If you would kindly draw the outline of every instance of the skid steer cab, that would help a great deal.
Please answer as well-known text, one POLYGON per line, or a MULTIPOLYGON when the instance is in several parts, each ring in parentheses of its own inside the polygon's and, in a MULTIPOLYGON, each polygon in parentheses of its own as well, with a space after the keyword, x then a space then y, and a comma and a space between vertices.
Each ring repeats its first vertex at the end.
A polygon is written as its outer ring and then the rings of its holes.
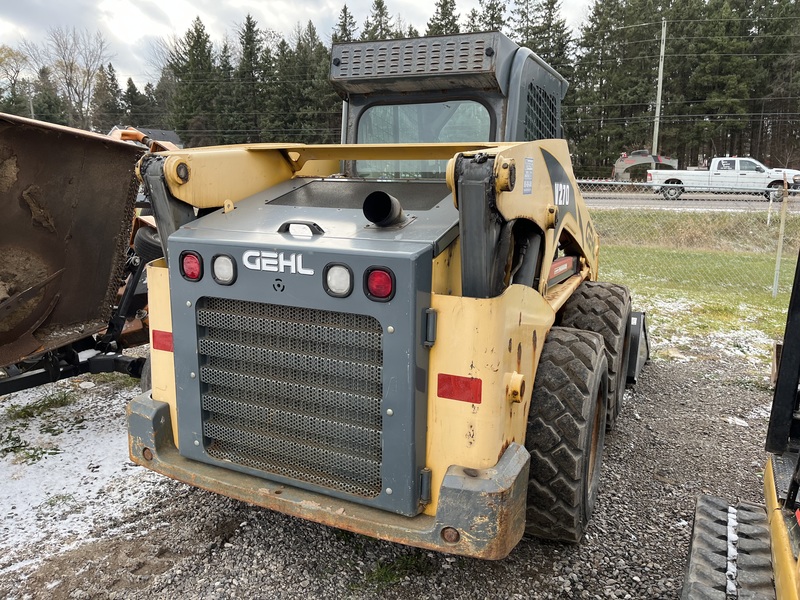
POLYGON ((344 100, 343 145, 264 144, 149 153, 137 167, 158 222, 165 257, 148 265, 152 389, 131 401, 128 416, 130 451, 133 461, 181 481, 291 515, 404 544, 490 559, 505 558, 526 532, 546 538, 578 542, 595 505, 605 432, 614 425, 627 381, 634 380, 647 356, 643 314, 631 313, 630 294, 624 286, 598 282, 599 239, 572 174, 566 142, 557 139, 523 142, 517 140, 560 136, 560 102, 567 85, 549 66, 499 33, 334 45, 330 79, 344 100))

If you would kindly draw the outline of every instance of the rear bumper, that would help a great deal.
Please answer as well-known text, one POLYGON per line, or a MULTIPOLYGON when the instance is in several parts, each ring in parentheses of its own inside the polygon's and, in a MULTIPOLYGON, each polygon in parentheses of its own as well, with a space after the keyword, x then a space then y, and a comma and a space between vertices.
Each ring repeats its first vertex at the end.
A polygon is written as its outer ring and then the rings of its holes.
POLYGON ((444 477, 435 516, 421 515, 406 517, 294 487, 275 483, 258 477, 187 459, 179 454, 173 440, 169 405, 151 399, 149 392, 132 399, 128 406, 129 451, 134 462, 181 482, 289 515, 385 540, 422 548, 486 559, 501 559, 507 556, 520 540, 524 532, 527 487, 530 455, 521 444, 511 443, 494 467, 480 470, 451 466, 444 477))

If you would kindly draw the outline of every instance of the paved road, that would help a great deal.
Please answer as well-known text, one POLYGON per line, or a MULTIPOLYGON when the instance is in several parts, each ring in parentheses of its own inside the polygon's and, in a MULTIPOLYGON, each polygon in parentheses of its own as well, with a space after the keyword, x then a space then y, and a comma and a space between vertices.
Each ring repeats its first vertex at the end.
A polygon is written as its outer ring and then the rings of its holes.
MULTIPOLYGON (((677 200, 667 200, 661 195, 640 187, 622 187, 615 189, 609 189, 604 186, 581 185, 581 192, 588 206, 594 208, 636 208, 686 210, 756 211, 780 211, 780 203, 775 202, 771 203, 764 197, 758 194, 685 193, 677 200)), ((800 197, 795 196, 789 199, 789 211, 800 212, 800 197)))

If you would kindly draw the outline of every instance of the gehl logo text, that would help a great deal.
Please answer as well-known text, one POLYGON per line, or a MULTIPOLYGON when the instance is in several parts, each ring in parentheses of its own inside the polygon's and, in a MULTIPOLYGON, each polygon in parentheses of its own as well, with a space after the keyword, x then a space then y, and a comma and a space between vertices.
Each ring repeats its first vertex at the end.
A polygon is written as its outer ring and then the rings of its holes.
POLYGON ((303 255, 299 253, 289 253, 270 251, 248 250, 243 253, 242 260, 245 267, 252 270, 305 275, 314 275, 314 269, 303 267, 303 255))

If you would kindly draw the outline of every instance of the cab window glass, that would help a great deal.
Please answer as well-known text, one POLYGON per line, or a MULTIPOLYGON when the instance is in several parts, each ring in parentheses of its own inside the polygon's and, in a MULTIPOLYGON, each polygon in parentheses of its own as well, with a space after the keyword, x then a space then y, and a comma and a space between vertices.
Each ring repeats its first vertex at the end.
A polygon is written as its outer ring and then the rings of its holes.
MULTIPOLYGON (((466 100, 398 105, 376 105, 365 110, 358 123, 357 140, 359 144, 491 142, 491 118, 488 109, 478 102, 466 100)), ((445 178, 447 160, 423 160, 403 161, 370 160, 356 162, 356 174, 363 177, 400 177, 445 178)))

